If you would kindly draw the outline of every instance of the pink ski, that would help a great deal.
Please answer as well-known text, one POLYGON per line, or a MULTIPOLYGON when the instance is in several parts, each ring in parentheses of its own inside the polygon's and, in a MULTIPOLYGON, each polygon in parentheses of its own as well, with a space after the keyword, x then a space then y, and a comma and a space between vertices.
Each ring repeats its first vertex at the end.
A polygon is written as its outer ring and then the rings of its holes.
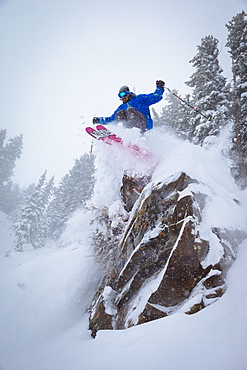
POLYGON ((101 125, 97 125, 96 127, 96 131, 94 128, 90 127, 88 127, 85 129, 87 133, 91 135, 93 137, 98 140, 101 140, 111 145, 112 143, 112 141, 120 143, 123 143, 123 140, 119 137, 101 125))
POLYGON ((104 126, 100 125, 97 125, 95 129, 91 127, 88 127, 85 129, 87 133, 97 140, 101 140, 110 145, 116 143, 122 146, 127 149, 130 149, 132 153, 136 156, 140 156, 143 158, 151 158, 152 154, 149 152, 145 151, 136 145, 130 143, 130 144, 125 145, 123 141, 120 137, 113 133, 104 126))

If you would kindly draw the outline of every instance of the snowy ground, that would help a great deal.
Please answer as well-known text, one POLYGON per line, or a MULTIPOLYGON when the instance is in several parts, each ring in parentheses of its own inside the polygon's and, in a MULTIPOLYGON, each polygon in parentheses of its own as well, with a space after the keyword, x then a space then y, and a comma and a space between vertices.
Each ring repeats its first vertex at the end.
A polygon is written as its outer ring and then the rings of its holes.
MULTIPOLYGON (((155 369, 162 370, 198 369, 203 370, 247 370, 247 322, 246 318, 247 298, 247 240, 239 248, 238 257, 228 275, 228 289, 224 296, 212 305, 194 315, 189 316, 179 312, 172 316, 122 331, 100 331, 95 339, 92 339, 88 330, 88 315, 86 311, 102 273, 93 262, 88 245, 88 239, 90 235, 90 213, 77 212, 70 220, 67 230, 58 242, 38 250, 27 249, 22 253, 13 251, 9 253, 13 240, 10 228, 11 224, 4 214, 0 213, 0 295, 1 299, 0 318, 0 370, 131 370, 155 369)), ((154 134, 142 141, 132 133, 136 142, 159 154, 153 176, 155 180, 162 179, 182 170, 206 184, 216 196, 208 209, 208 218, 217 226, 227 225, 246 230, 247 193, 239 191, 230 177, 226 159, 220 154, 224 148, 225 137, 211 148, 200 148, 187 143, 181 143, 166 134, 159 135, 159 139, 155 141, 154 134), (232 199, 238 199, 240 206, 236 206, 232 199)), ((109 152, 110 148, 99 144, 95 149, 98 159, 97 185, 95 190, 94 203, 103 206, 109 206, 119 198, 119 187, 123 170, 128 166, 130 172, 137 168, 141 172, 150 171, 145 166, 125 157, 120 165, 115 151, 113 158, 109 152)))

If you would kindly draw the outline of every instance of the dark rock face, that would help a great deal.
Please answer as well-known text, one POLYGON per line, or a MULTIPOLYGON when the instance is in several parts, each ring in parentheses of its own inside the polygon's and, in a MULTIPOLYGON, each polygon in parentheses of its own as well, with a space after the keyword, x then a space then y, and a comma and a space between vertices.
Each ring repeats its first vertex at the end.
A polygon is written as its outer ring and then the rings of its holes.
POLYGON ((150 183, 142 190, 143 182, 126 176, 123 180, 122 194, 127 210, 132 209, 128 223, 122 235, 116 255, 115 265, 110 267, 101 283, 90 308, 90 321, 89 326, 94 336, 99 329, 121 329, 153 320, 169 315, 179 310, 188 314, 192 314, 212 303, 224 294, 226 273, 235 258, 238 243, 234 233, 216 228, 208 230, 210 236, 209 240, 204 240, 200 235, 203 211, 208 196, 195 190, 199 183, 188 176, 183 172, 172 178, 157 184, 150 183), (215 257, 209 258, 210 254, 215 257))

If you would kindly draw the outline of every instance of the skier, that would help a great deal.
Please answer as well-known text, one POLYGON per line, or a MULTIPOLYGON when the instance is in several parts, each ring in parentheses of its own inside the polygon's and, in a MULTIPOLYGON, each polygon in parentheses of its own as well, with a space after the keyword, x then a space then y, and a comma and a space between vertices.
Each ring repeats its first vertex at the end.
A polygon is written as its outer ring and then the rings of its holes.
POLYGON ((149 106, 158 102, 162 99, 163 96, 165 83, 161 79, 156 82, 156 89, 154 93, 136 95, 132 92, 130 92, 129 87, 125 85, 120 88, 118 95, 122 103, 110 117, 93 117, 93 123, 96 124, 97 123, 105 125, 111 122, 115 121, 119 121, 123 122, 124 127, 130 128, 135 127, 139 128, 142 133, 153 128, 153 123, 150 112, 149 106))

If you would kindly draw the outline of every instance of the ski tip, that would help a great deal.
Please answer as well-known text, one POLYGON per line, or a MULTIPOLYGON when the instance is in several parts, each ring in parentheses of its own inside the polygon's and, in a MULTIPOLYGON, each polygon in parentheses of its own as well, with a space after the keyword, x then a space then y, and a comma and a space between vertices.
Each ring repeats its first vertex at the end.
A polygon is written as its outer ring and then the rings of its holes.
POLYGON ((107 130, 105 126, 101 125, 97 125, 96 128, 98 130, 102 129, 100 130, 104 129, 107 130))
POLYGON ((94 131, 95 130, 91 127, 86 127, 85 130, 86 132, 90 133, 94 131))

